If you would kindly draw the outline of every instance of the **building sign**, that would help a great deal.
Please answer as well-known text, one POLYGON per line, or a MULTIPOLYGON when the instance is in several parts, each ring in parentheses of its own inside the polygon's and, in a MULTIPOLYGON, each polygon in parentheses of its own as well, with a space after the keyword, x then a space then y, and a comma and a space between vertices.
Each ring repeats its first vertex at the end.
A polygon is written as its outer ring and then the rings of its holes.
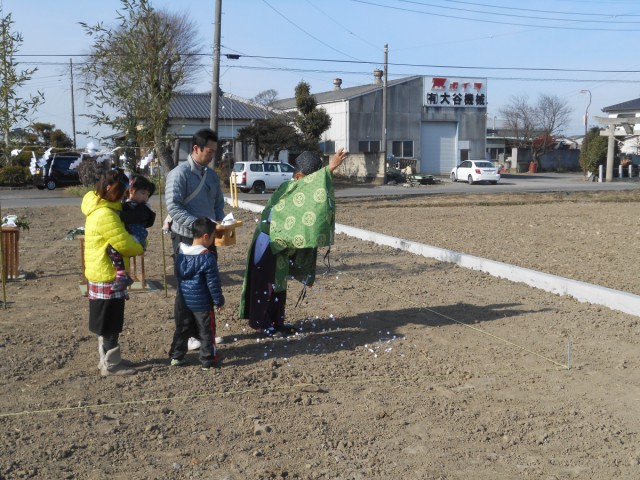
POLYGON ((424 93, 425 91, 424 105, 428 107, 487 107, 487 78, 476 78, 476 79, 453 77, 424 77, 424 93))

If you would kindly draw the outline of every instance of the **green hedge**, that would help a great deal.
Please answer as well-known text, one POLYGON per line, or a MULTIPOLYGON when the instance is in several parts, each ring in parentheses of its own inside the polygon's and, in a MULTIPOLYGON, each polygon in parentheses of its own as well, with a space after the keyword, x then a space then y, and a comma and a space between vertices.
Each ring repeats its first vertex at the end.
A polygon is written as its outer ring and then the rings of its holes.
POLYGON ((0 186, 23 186, 31 183, 32 176, 28 167, 18 166, 7 166, 0 168, 0 186))

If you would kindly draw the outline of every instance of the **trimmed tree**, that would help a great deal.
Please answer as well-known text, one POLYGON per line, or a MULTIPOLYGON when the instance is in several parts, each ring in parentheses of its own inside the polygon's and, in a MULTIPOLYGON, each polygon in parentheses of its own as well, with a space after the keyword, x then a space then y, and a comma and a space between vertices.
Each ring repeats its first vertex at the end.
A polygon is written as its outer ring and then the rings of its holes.
POLYGON ((302 140, 294 127, 289 123, 289 119, 285 116, 278 116, 270 118, 253 120, 249 126, 239 129, 237 139, 239 141, 253 144, 260 159, 266 160, 272 158, 277 159, 281 150, 290 150, 297 149, 302 140))
MULTIPOLYGON (((586 170, 597 176, 599 165, 606 165, 608 146, 608 137, 600 135, 601 130, 597 127, 593 127, 588 132, 585 140, 582 141, 584 146, 586 141, 586 148, 583 148, 580 153, 580 163, 584 168, 586 160, 586 170)), ((616 153, 618 149, 616 143, 616 153)))
POLYGON ((318 107, 317 100, 310 92, 310 85, 302 80, 295 88, 295 93, 296 105, 298 112, 294 120, 295 125, 299 130, 302 137, 301 150, 308 150, 320 153, 319 143, 321 136, 331 125, 331 118, 324 108, 318 107))

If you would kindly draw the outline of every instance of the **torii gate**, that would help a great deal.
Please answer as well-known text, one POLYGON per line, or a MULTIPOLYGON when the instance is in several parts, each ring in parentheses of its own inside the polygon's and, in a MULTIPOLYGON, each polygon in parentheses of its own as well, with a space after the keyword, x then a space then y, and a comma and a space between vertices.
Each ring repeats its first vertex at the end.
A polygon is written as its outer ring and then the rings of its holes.
POLYGON ((599 117, 595 116, 594 119, 602 124, 607 125, 607 129, 600 132, 600 136, 608 136, 608 145, 606 167, 605 181, 610 183, 613 179, 613 170, 615 143, 615 131, 617 126, 622 127, 625 131, 626 135, 631 135, 633 132, 633 125, 640 123, 640 118, 619 118, 599 117))

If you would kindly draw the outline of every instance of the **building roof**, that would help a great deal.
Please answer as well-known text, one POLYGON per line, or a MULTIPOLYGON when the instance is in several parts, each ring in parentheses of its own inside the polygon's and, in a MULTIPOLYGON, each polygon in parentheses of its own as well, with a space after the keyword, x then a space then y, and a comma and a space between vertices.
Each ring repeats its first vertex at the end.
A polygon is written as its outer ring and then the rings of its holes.
MULTIPOLYGON (((312 94, 320 105, 330 103, 346 100, 361 96, 378 90, 382 90, 383 84, 369 84, 359 86, 336 89, 329 91, 312 94)), ((296 108, 296 97, 277 101, 273 103, 274 108, 285 110, 296 108)), ((421 77, 415 76, 389 81, 388 86, 392 86, 410 81, 421 77)))
POLYGON ((640 111, 640 98, 632 100, 613 105, 605 107, 601 110, 604 112, 629 111, 640 111))
MULTIPOLYGON (((211 92, 207 93, 184 93, 180 94, 171 100, 169 111, 169 118, 194 119, 209 119, 211 106, 211 92)), ((219 97, 218 112, 219 119, 247 120, 266 118, 273 115, 262 107, 240 97, 225 93, 219 97)))

